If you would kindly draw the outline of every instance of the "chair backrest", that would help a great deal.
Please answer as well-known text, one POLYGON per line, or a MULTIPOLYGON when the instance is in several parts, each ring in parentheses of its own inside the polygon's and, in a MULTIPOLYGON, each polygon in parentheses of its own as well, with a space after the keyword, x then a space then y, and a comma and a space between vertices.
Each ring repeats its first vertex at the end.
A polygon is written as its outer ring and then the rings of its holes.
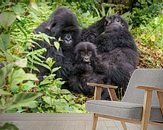
MULTIPOLYGON (((127 102, 143 104, 144 98, 144 91, 139 89, 136 89, 137 86, 147 86, 163 88, 163 69, 136 69, 133 73, 131 77, 125 94, 122 100, 122 101, 127 102)), ((156 94, 156 91, 153 95, 152 104, 152 106, 159 106, 158 98, 156 94)))

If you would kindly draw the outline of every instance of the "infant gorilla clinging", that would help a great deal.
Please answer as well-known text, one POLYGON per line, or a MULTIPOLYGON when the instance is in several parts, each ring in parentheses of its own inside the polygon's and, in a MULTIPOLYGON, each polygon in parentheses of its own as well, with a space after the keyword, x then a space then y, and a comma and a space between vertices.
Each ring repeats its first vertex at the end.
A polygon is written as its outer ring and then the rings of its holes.
MULTIPOLYGON (((104 65, 97 54, 96 50, 96 46, 92 43, 88 42, 81 42, 76 46, 75 51, 75 58, 74 65, 73 76, 69 78, 70 91, 77 93, 82 93, 85 95, 89 95, 87 96, 93 95, 94 89, 93 87, 87 86, 87 82, 103 83, 107 83, 105 81, 106 77, 105 70, 106 70, 105 63, 104 65)), ((107 99, 108 97, 108 93, 106 89, 104 89, 102 93, 102 99, 107 99)))

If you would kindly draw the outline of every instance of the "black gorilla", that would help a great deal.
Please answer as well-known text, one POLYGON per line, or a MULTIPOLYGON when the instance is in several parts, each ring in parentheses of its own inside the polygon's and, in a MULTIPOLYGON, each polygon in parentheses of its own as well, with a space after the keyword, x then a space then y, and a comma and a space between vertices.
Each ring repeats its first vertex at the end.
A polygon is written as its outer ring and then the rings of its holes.
MULTIPOLYGON (((89 96, 94 94, 94 88, 89 86, 87 86, 87 82, 104 83, 105 83, 106 77, 105 71, 106 69, 105 64, 102 63, 96 52, 96 47, 93 43, 87 42, 81 42, 76 46, 75 51, 75 61, 73 73, 73 76, 71 76, 69 81, 70 87, 70 91, 72 91, 78 93, 82 93, 89 96)), ((104 90, 102 94, 102 99, 106 99, 108 96, 107 90, 104 90)))
MULTIPOLYGON (((72 68, 72 63, 74 60, 74 56, 73 54, 75 45, 79 42, 80 38, 80 28, 79 30, 77 19, 75 15, 69 10, 66 8, 62 7, 60 8, 59 8, 50 15, 49 19, 38 26, 34 31, 36 34, 40 32, 56 38, 56 39, 60 38, 63 40, 61 41, 60 42, 60 49, 58 50, 56 50, 56 48, 48 44, 46 41, 34 40, 35 42, 39 43, 39 46, 35 46, 34 49, 45 48, 47 49, 47 51, 44 55, 46 59, 49 57, 51 57, 55 59, 56 61, 56 63, 54 67, 59 66, 61 66, 61 69, 57 71, 57 77, 59 77, 63 79, 63 80, 67 80, 71 72, 72 68)), ((41 66, 37 65, 37 69, 38 68, 40 72, 38 73, 37 71, 37 75, 40 80, 42 80, 44 76, 49 74, 49 70, 41 66)), ((51 43, 55 42, 53 41, 55 40, 50 40, 51 43)))
POLYGON ((108 78, 107 82, 111 84, 116 85, 125 89, 126 89, 131 73, 133 72, 136 67, 138 63, 138 54, 136 45, 131 34, 128 29, 128 25, 127 22, 118 15, 113 15, 105 18, 106 22, 105 25, 105 29, 104 33, 103 33, 97 37, 95 41, 95 45, 97 46, 98 54, 100 54, 102 58, 102 61, 106 63, 104 64, 107 64, 107 68, 108 78))
POLYGON ((103 18, 91 25, 87 28, 83 29, 81 35, 81 41, 84 41, 94 43, 96 39, 100 34, 104 32, 105 28, 106 19, 105 21, 105 18, 107 17, 103 17, 103 18))

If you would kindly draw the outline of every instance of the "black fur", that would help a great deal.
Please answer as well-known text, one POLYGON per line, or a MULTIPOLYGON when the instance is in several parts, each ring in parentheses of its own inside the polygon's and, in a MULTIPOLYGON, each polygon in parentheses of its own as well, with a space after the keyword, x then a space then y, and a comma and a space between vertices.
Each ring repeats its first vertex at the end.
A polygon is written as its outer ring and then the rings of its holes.
MULTIPOLYGON (((94 94, 94 88, 87 85, 87 82, 104 83, 105 83, 106 76, 105 72, 106 68, 105 69, 105 64, 102 63, 96 52, 96 46, 93 44, 89 42, 81 42, 76 46, 75 51, 75 61, 73 74, 72 78, 71 76, 69 81, 70 87, 70 91, 72 91, 78 93, 82 93, 89 96, 94 94), (86 53, 83 55, 87 55, 88 52, 91 52, 92 54, 90 57, 90 62, 87 62, 83 61, 83 59, 81 55, 81 51, 82 52, 86 53)), ((104 90, 102 95, 102 99, 104 99, 108 98, 108 95, 107 90, 104 90)))
POLYGON ((138 63, 138 54, 136 45, 131 34, 128 29, 128 25, 127 22, 118 15, 114 15, 106 17, 107 23, 106 21, 105 32, 98 36, 94 43, 97 45, 98 54, 100 54, 102 58, 102 61, 106 63, 104 64, 107 64, 108 82, 108 83, 122 87, 125 89, 126 89, 128 82, 130 78, 131 73, 133 72, 136 67, 138 63))
POLYGON ((94 43, 96 38, 102 33, 104 32, 105 28, 105 23, 106 21, 104 16, 103 18, 91 25, 87 28, 83 29, 81 35, 81 41, 84 41, 94 43))
MULTIPOLYGON (((34 49, 42 48, 46 48, 48 50, 47 51, 44 55, 46 59, 49 57, 51 57, 55 59, 56 61, 56 63, 54 67, 59 66, 61 66, 61 69, 57 71, 57 77, 61 77, 63 80, 67 80, 71 72, 72 68, 72 62, 74 61, 74 57, 73 53, 75 46, 80 40, 80 30, 78 26, 77 18, 76 17, 71 11, 64 7, 60 7, 62 8, 59 8, 50 15, 49 19, 38 26, 34 31, 34 33, 38 33, 41 32, 53 37, 57 38, 56 39, 60 38, 63 40, 61 41, 60 42, 60 49, 58 50, 57 51, 55 47, 49 45, 47 42, 43 41, 35 40, 41 47, 37 46, 34 47, 34 49)), ((38 76, 40 80, 42 80, 44 76, 49 74, 49 72, 46 68, 37 65, 37 68, 41 71, 38 73, 37 71, 37 76, 38 76)), ((55 41, 53 40, 49 41, 51 42, 51 43, 55 41)))

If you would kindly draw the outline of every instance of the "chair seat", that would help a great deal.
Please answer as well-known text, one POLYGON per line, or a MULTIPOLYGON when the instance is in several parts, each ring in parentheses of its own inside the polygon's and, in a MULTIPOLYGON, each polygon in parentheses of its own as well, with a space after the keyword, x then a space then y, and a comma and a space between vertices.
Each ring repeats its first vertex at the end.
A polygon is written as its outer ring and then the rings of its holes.
MULTIPOLYGON (((110 116, 123 118, 133 120, 141 120, 142 118, 143 105, 141 104, 132 103, 124 102, 111 101, 99 100, 91 100, 86 102, 86 107, 87 111, 99 114, 106 115, 110 116)), ((152 107, 151 115, 150 120, 152 121, 159 122, 163 122, 163 114, 162 116, 160 108, 156 107, 152 107)))

